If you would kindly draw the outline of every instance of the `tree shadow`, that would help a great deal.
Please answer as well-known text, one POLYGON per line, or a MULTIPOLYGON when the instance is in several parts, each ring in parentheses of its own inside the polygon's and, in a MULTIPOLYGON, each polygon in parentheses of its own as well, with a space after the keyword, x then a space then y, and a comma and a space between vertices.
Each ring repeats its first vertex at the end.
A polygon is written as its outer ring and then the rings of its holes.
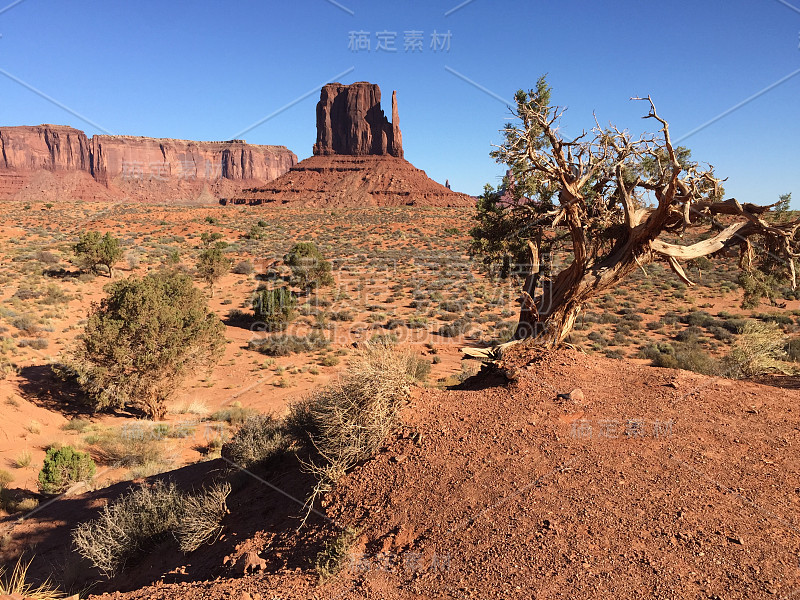
POLYGON ((312 512, 303 530, 297 531, 305 514, 303 503, 309 496, 316 482, 312 475, 301 470, 297 457, 289 453, 277 464, 243 470, 222 459, 206 461, 142 480, 122 482, 99 490, 72 497, 62 497, 30 514, 23 520, 10 517, 0 521, 0 535, 10 536, 7 546, 16 552, 0 552, 0 559, 8 563, 23 550, 33 550, 34 556, 30 571, 35 584, 48 578, 68 590, 91 590, 93 594, 132 591, 156 582, 179 583, 242 576, 245 565, 244 551, 261 552, 268 572, 289 569, 308 570, 313 558, 321 549, 325 533, 336 528, 322 513, 312 512), (127 563, 124 571, 111 579, 106 579, 71 547, 71 532, 77 524, 97 518, 102 506, 139 485, 148 485, 158 480, 171 481, 182 491, 199 490, 214 481, 229 480, 233 488, 227 500, 229 513, 223 520, 223 533, 215 541, 187 554, 181 553, 176 542, 170 535, 148 548, 146 553, 127 563))
POLYGON ((258 322, 253 315, 238 309, 232 309, 222 321, 227 326, 252 331, 253 326, 258 322))
POLYGON ((27 400, 34 404, 64 415, 72 417, 90 415, 93 411, 85 395, 76 382, 63 380, 54 372, 51 365, 34 365, 21 368, 19 372, 20 382, 19 387, 21 395, 27 400))
POLYGON ((461 391, 481 391, 491 388, 506 386, 510 381, 506 375, 496 368, 489 365, 483 364, 479 372, 467 378, 459 384, 447 387, 448 390, 461 391))
POLYGON ((62 267, 57 268, 48 268, 43 271, 43 275, 49 277, 59 279, 63 279, 76 278, 81 275, 82 271, 78 269, 76 270, 68 270, 62 267))
POLYGON ((771 374, 769 375, 764 375, 752 378, 753 382, 777 388, 787 389, 791 389, 795 390, 800 389, 800 376, 794 375, 771 374))

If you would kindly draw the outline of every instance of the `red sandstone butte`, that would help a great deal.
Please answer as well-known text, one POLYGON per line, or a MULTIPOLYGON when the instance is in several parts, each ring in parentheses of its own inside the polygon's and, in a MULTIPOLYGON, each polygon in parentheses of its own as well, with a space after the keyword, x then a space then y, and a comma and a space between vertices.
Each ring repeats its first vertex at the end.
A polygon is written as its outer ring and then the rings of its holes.
POLYGON ((475 200, 468 195, 455 192, 429 178, 425 173, 404 159, 396 93, 392 93, 392 123, 388 121, 380 105, 381 93, 378 85, 365 82, 350 84, 330 83, 322 88, 316 110, 317 140, 313 148, 314 156, 300 162, 278 178, 263 186, 245 190, 230 200, 234 204, 290 203, 303 206, 473 206, 475 200))
POLYGON ((396 92, 392 94, 392 123, 388 121, 381 107, 381 92, 378 85, 365 82, 357 82, 350 85, 335 83, 325 85, 322 89, 316 110, 317 122, 317 141, 313 149, 314 155, 346 155, 353 156, 376 155, 387 155, 403 158, 402 139, 399 126, 396 92))

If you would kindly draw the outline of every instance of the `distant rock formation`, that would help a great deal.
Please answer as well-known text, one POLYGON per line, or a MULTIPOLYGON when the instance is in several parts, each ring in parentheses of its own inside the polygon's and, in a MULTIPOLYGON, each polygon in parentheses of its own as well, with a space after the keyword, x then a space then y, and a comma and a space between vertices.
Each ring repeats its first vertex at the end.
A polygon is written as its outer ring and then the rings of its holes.
POLYGON ((90 143, 84 132, 68 126, 50 125, 40 125, 37 126, 0 127, 0 168, 26 170, 70 171, 74 170, 90 172, 91 167, 91 158, 90 143))
POLYGON ((337 83, 329 84, 322 88, 316 111, 317 123, 317 141, 313 148, 314 156, 302 161, 280 177, 264 186, 245 190, 230 200, 234 204, 290 203, 305 206, 474 206, 474 198, 451 190, 427 177, 426 173, 403 159, 402 136, 400 131, 396 92, 392 96, 392 123, 387 120, 380 106, 381 91, 377 85, 359 81, 349 86, 337 83))
POLYGON ((219 178, 268 182, 284 173, 297 163, 297 156, 282 146, 247 145, 242 139, 223 142, 199 142, 183 140, 149 138, 145 137, 96 135, 91 139, 92 157, 92 175, 103 184, 116 177, 127 179, 142 179, 215 180, 219 178))
POLYGON ((373 155, 387 155, 403 158, 402 136, 400 131, 396 92, 392 93, 392 123, 388 121, 381 107, 381 92, 378 85, 365 82, 357 82, 350 85, 335 83, 327 84, 322 88, 319 101, 316 108, 317 130, 317 140, 313 148, 313 154, 317 156, 340 155, 358 156, 373 155))
POLYGON ((297 163, 296 155, 283 146, 247 144, 244 140, 207 142, 127 136, 96 135, 90 139, 81 131, 68 126, 52 125, 0 127, 0 197, 12 197, 35 184, 37 194, 58 186, 53 177, 43 177, 43 172, 53 173, 56 179, 69 176, 78 199, 102 199, 128 195, 140 200, 157 201, 182 196, 196 196, 207 187, 219 188, 220 193, 229 194, 250 186, 264 184, 280 176, 297 163), (108 189, 92 189, 92 179, 108 189))

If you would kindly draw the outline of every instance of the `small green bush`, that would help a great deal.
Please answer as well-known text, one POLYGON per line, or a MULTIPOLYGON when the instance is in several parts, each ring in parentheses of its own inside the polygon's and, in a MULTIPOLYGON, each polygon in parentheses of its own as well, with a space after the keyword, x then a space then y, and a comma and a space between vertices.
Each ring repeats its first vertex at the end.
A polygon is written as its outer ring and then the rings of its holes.
POLYGON ((255 318, 265 324, 266 331, 282 331, 291 323, 296 310, 297 300, 294 294, 284 287, 260 290, 252 300, 252 306, 255 318))
POLYGON ((94 475, 96 467, 89 454, 77 451, 69 445, 61 448, 52 448, 48 450, 41 470, 38 477, 38 485, 41 493, 55 494, 62 493, 75 483, 88 480, 94 475))
POLYGON ((318 287, 333 285, 333 278, 331 272, 331 264, 325 260, 322 254, 313 242, 301 242, 294 245, 284 258, 285 263, 292 269, 292 283, 307 292, 318 287))

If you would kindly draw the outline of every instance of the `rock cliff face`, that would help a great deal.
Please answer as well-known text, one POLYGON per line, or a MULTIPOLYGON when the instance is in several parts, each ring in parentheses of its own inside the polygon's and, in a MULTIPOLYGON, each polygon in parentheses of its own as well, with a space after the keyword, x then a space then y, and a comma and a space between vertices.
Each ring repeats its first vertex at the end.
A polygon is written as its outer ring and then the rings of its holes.
MULTIPOLYGON (((91 184, 91 178, 107 187, 119 186, 121 194, 129 193, 133 185, 146 199, 158 201, 160 196, 169 197, 178 188, 185 191, 209 184, 223 187, 228 192, 230 187, 226 181, 240 186, 266 183, 280 176, 297 163, 296 155, 283 146, 253 145, 240 140, 221 142, 201 142, 128 136, 96 135, 90 139, 81 131, 67 126, 41 125, 34 126, 0 127, 0 197, 10 197, 28 188, 33 181, 46 181, 36 174, 45 171, 64 177, 71 173, 81 173, 91 184)), ((84 190, 80 197, 95 197, 106 195, 101 191, 84 190)))
POLYGON ((313 150, 314 155, 320 156, 337 155, 361 156, 372 155, 387 155, 403 158, 402 139, 399 127, 396 92, 392 96, 392 123, 388 121, 381 107, 381 92, 378 85, 365 82, 358 82, 350 85, 335 83, 325 85, 322 89, 316 110, 317 126, 317 140, 313 150))
POLYGON ((92 157, 92 173, 97 180, 106 184, 115 177, 127 180, 157 180, 212 181, 217 179, 270 181, 281 175, 298 162, 296 156, 283 146, 250 145, 240 140, 224 142, 197 142, 185 140, 161 139, 141 137, 96 135, 91 139, 92 157))
POLYGON ((37 170, 42 169, 51 171, 66 170, 90 171, 90 144, 84 132, 67 126, 49 125, 6 127, 0 128, 0 168, 24 170, 37 170))

